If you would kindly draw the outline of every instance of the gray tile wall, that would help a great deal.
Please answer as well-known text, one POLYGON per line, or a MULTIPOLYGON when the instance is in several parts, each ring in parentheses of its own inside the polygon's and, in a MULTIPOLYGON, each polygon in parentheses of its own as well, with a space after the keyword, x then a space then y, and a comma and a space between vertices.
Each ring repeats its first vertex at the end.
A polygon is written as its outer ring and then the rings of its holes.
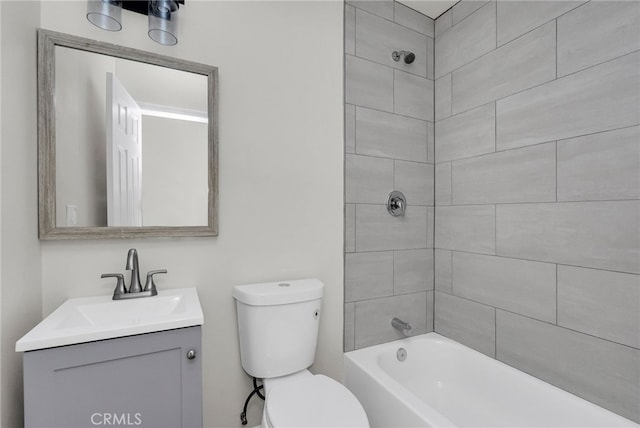
POLYGON ((435 255, 435 330, 456 340, 640 423, 640 160, 640 2, 596 1, 462 1, 435 21, 435 255))
POLYGON ((391 327, 391 319, 396 316, 410 323, 417 334, 433 330, 434 282, 434 149, 434 21, 402 4, 392 1, 346 1, 345 6, 345 307, 344 347, 346 351, 398 339, 402 335, 391 327), (387 196, 392 190, 402 191, 407 198, 408 207, 405 217, 391 217, 384 206, 387 196), (416 54, 415 63, 393 62, 391 55, 394 50, 410 50, 416 54))

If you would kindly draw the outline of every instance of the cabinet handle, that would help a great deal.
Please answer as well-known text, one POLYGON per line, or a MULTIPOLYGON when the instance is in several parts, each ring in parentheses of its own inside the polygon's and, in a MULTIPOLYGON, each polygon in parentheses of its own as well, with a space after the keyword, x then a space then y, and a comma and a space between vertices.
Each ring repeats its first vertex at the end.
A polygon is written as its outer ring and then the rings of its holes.
POLYGON ((186 355, 187 357, 187 359, 191 360, 195 359, 196 355, 196 351, 192 349, 188 351, 186 355))

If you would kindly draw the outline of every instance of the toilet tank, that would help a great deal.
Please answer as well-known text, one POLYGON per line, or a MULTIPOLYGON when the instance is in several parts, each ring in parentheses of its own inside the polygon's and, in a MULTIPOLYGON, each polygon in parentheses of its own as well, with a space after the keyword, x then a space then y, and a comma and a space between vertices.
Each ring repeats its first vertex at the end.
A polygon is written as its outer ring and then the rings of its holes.
POLYGON ((323 284, 317 278, 235 286, 232 295, 236 300, 241 360, 244 370, 253 377, 266 378, 288 375, 307 368, 313 364, 316 348, 323 290, 323 284))

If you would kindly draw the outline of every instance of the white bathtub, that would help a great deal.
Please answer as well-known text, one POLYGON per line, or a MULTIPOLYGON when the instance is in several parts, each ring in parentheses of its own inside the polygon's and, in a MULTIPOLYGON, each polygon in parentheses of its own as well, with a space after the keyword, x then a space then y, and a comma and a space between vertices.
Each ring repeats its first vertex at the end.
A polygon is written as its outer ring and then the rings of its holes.
POLYGON ((372 427, 624 427, 639 427, 635 423, 567 392, 435 333, 423 335, 345 353, 345 384, 359 399, 368 415, 372 427), (400 363, 396 355, 399 348, 406 349, 407 358, 400 363))

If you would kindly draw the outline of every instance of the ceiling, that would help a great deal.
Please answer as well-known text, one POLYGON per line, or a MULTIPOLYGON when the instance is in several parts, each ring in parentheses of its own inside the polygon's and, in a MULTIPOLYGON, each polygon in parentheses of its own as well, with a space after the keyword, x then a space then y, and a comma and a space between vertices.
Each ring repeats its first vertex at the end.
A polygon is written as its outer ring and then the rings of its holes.
POLYGON ((431 18, 435 19, 455 4, 459 0, 398 0, 398 1, 415 10, 431 18))

